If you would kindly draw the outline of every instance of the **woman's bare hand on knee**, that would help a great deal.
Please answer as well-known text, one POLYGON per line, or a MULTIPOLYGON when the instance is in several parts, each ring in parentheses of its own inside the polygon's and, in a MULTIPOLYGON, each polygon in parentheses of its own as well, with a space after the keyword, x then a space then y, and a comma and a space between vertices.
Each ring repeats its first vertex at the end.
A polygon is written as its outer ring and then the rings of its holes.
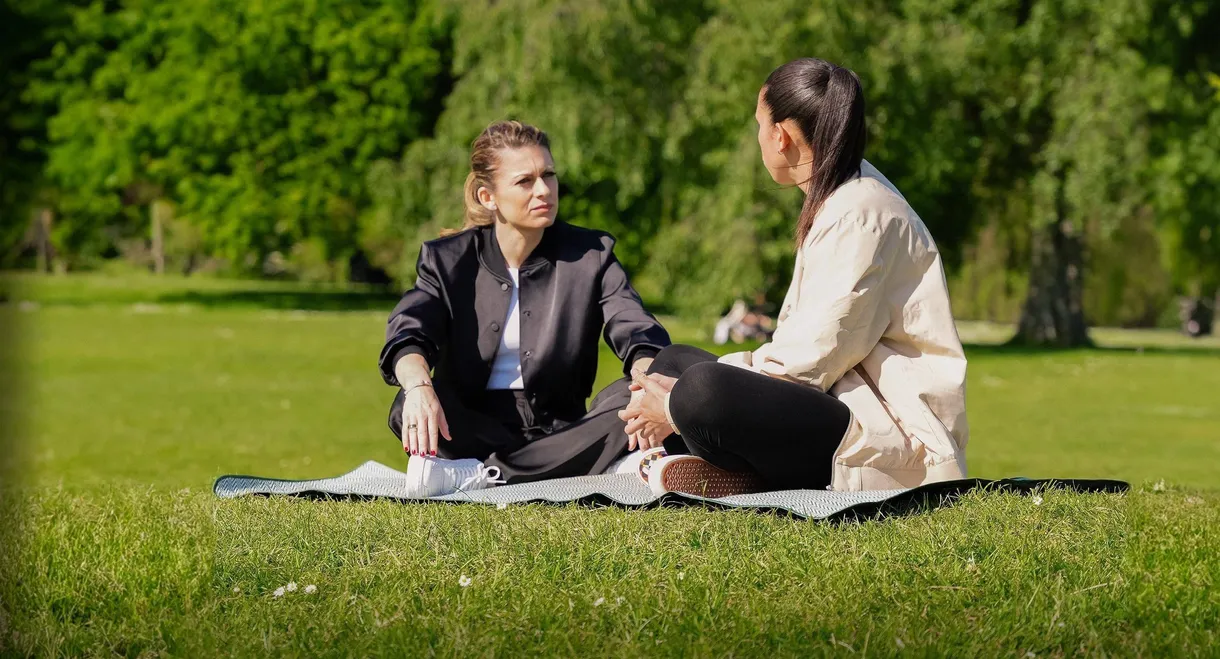
POLYGON ((403 408, 402 427, 402 438, 404 450, 413 455, 436 455, 439 437, 443 436, 447 440, 452 440, 445 414, 432 386, 428 385, 418 385, 405 392, 403 408))
POLYGON ((626 431, 629 438, 629 449, 645 450, 662 445, 664 439, 674 433, 664 412, 664 398, 672 389, 678 379, 657 374, 647 375, 633 370, 632 399, 627 408, 619 413, 620 418, 627 421, 626 431))

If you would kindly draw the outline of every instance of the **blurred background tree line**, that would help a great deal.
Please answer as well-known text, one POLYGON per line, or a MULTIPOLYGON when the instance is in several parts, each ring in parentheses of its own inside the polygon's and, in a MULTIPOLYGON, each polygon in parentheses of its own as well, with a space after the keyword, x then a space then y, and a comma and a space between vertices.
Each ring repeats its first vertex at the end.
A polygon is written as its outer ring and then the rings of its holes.
POLYGON ((468 144, 491 121, 512 116, 549 131, 562 183, 560 218, 615 233, 620 256, 647 300, 679 314, 707 317, 739 298, 782 298, 791 269, 799 193, 777 189, 758 160, 753 109, 759 85, 776 65, 800 56, 818 56, 851 68, 861 76, 870 108, 867 157, 898 185, 930 227, 945 254, 958 317, 1019 323, 1019 342, 1066 345, 1087 343, 1087 325, 1177 325, 1179 297, 1210 309, 1220 283, 1220 3, 1203 0, 753 0, 652 1, 634 0, 116 0, 95 1, 11 0, 0 12, 0 225, 3 267, 70 272, 129 264, 159 272, 212 273, 409 286, 419 243, 460 224, 468 144))

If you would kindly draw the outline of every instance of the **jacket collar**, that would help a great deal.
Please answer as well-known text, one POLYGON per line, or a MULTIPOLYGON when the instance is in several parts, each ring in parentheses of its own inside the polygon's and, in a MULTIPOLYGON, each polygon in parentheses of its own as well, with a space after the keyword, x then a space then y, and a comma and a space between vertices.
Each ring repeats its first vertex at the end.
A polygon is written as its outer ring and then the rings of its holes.
MULTIPOLYGON (((494 226, 484 226, 476 229, 476 237, 478 244, 478 253, 480 264, 498 279, 505 283, 512 283, 506 262, 495 234, 494 226)), ((546 229, 539 244, 521 266, 520 272, 528 272, 553 266, 558 254, 560 223, 557 219, 554 224, 546 229)))

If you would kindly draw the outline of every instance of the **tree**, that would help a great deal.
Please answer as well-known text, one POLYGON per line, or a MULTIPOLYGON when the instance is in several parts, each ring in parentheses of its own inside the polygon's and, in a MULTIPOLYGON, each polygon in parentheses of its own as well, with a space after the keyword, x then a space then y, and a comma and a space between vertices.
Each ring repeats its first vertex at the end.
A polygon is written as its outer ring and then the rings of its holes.
POLYGON ((1203 316, 1213 313, 1220 296, 1220 74, 1220 48, 1215 45, 1214 36, 1220 29, 1220 7, 1211 2, 1192 5, 1171 4, 1163 10, 1166 20, 1159 22, 1160 30, 1167 33, 1153 55, 1172 69, 1177 82, 1169 102, 1160 114, 1156 127, 1159 149, 1154 178, 1155 204, 1164 233, 1163 248, 1178 290, 1187 296, 1201 326, 1208 327, 1211 319, 1203 316))
POLYGON ((657 235, 648 272, 676 309, 701 314, 717 311, 738 296, 748 298, 762 290, 775 302, 784 294, 791 273, 795 225, 801 202, 799 192, 778 190, 759 161, 753 112, 758 91, 771 70, 786 61, 812 55, 852 68, 862 79, 868 110, 869 142, 865 152, 905 193, 951 258, 968 233, 976 202, 968 193, 981 144, 970 139, 971 107, 962 101, 973 51, 983 47, 974 30, 955 21, 934 2, 811 3, 785 0, 767 3, 720 2, 693 42, 691 75, 670 132, 668 172, 681 192, 675 219, 657 235))
POLYGON ((1089 343, 1084 305, 1085 231, 1094 224, 1111 231, 1119 220, 1149 203, 1149 190, 1146 180, 1151 161, 1149 118, 1168 93, 1170 77, 1165 69, 1147 63, 1143 53, 1145 25, 1151 18, 1152 3, 1139 0, 1109 3, 1086 1, 997 3, 1001 20, 990 32, 985 66, 990 82, 979 90, 984 141, 991 145, 981 163, 980 194, 990 198, 992 210, 1030 228, 1029 288, 1018 325, 1017 343, 1066 347, 1089 343))
POLYGON ((639 267, 649 238, 664 220, 666 192, 662 192, 661 154, 673 104, 685 72, 685 54, 705 11, 700 2, 644 3, 625 0, 579 3, 548 0, 452 1, 446 5, 454 22, 454 87, 433 138, 413 143, 398 163, 384 162, 369 175, 380 202, 377 218, 369 224, 363 243, 384 245, 377 260, 407 282, 413 278, 414 253, 420 241, 437 235, 442 228, 459 228, 463 216, 462 185, 468 170, 468 149, 472 140, 491 122, 512 117, 539 126, 549 133, 561 184, 560 217, 576 223, 612 231, 619 239, 621 259, 630 270, 639 267))
POLYGON ((357 215, 367 198, 362 175, 372 162, 395 152, 431 130, 446 88, 442 75, 447 26, 438 20, 428 2, 278 0, 258 3, 218 0, 183 3, 127 0, 119 5, 97 2, 72 12, 76 30, 39 66, 43 78, 32 86, 34 97, 58 108, 51 122, 48 175, 70 193, 61 203, 73 226, 95 236, 100 226, 117 225, 124 231, 146 231, 149 205, 162 200, 173 202, 180 219, 199 227, 209 248, 239 264, 260 264, 265 255, 312 239, 323 245, 329 258, 339 258, 355 250, 357 215))
POLYGON ((37 214, 36 207, 49 201, 53 194, 41 173, 45 164, 45 126, 48 116, 46 109, 28 101, 24 96, 32 77, 31 64, 49 55, 53 44, 67 23, 67 8, 60 3, 43 0, 36 0, 20 4, 0 3, 0 243, 6 247, 0 254, 0 264, 11 264, 25 246, 24 238, 32 224, 30 215, 37 214))

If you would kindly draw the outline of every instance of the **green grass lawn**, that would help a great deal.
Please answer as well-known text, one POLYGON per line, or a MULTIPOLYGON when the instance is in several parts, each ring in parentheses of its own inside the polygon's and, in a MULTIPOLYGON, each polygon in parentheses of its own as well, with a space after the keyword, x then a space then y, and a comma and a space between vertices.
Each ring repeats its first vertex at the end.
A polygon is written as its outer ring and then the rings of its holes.
MULTIPOLYGON (((5 484, 1 524, 15 538, 0 585, 0 655, 111 655, 546 656, 981 655, 1194 655, 1215 653, 1220 609, 1220 341, 1191 342, 1168 333, 1097 330, 1100 349, 1062 352, 1015 351, 994 347, 1004 328, 963 323, 969 353, 970 469, 974 476, 1101 477, 1129 480, 1134 490, 1123 497, 1045 492, 1041 498, 979 494, 938 512, 835 527, 752 513, 697 510, 632 511, 532 505, 507 508, 281 500, 216 501, 209 485, 224 473, 253 473, 290 478, 330 476, 371 458, 402 469, 406 459, 384 424, 391 389, 380 382, 375 365, 386 313, 385 294, 204 281, 75 278, 25 281, 2 312, 20 320, 21 387, 4 401, 6 424, 20 408, 24 441, 0 459, 24 477, 5 484), (277 599, 272 591, 291 582, 300 588, 277 599)), ((699 329, 673 322, 675 339, 699 341, 699 329)), ((607 352, 599 376, 603 382, 617 376, 618 366, 607 352)))

